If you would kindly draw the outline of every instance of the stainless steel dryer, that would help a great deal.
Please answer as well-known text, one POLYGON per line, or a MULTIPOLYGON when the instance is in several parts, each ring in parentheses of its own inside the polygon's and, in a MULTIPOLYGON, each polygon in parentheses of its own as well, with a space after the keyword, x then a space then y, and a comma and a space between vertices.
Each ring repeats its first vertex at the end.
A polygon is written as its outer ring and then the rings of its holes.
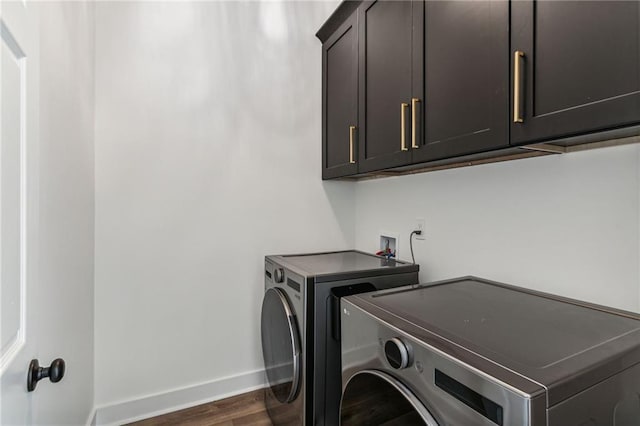
POLYGON ((552 426, 640 426, 640 315, 471 277, 457 279, 347 297, 341 300, 342 330, 343 394, 341 404, 341 422, 342 426, 361 425, 552 426))
POLYGON ((346 295, 418 283, 418 265, 388 259, 356 251, 337 252, 295 255, 269 256, 265 257, 265 293, 262 306, 261 328, 263 357, 269 386, 266 391, 265 402, 272 421, 277 425, 337 425, 341 386, 340 350, 340 298, 346 295))

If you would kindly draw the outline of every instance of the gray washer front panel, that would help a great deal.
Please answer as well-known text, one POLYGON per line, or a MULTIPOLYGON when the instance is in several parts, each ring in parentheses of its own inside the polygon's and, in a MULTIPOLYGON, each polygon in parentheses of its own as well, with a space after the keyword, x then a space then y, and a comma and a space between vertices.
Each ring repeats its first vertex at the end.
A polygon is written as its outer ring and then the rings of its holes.
MULTIPOLYGON (((501 406, 504 411, 503 426, 519 426, 530 425, 530 419, 533 415, 532 400, 536 397, 524 393, 482 373, 482 372, 464 364, 454 357, 381 320, 364 309, 352 303, 353 296, 341 300, 342 317, 342 379, 344 387, 351 377, 364 370, 373 370, 382 371, 392 376, 408 388, 418 397, 440 426, 450 425, 479 426, 496 426, 493 422, 482 416, 435 385, 435 369, 439 370, 501 406), (398 338, 404 342, 412 353, 412 360, 408 368, 397 370, 391 367, 385 356, 384 345, 391 338, 398 338)), ((363 393, 363 401, 369 400, 371 396, 363 393)), ((543 388, 538 388, 538 395, 543 397, 543 388)), ((536 403, 544 405, 544 401, 537 399, 536 403)))
MULTIPOLYGON (((302 354, 303 376, 299 396, 290 404, 281 404, 266 391, 266 402, 271 413, 277 413, 279 418, 295 419, 296 413, 303 413, 304 425, 338 425, 341 379, 340 342, 333 337, 331 324, 332 308, 332 290, 365 284, 370 285, 373 291, 417 284, 419 265, 384 258, 353 250, 345 251, 314 254, 265 256, 265 291, 274 286, 285 291, 292 303, 297 315, 302 344, 302 354), (274 272, 278 267, 284 270, 284 282, 275 284, 274 272), (329 273, 330 267, 336 267, 337 273, 329 273)), ((271 416, 275 424, 284 424, 271 416)))

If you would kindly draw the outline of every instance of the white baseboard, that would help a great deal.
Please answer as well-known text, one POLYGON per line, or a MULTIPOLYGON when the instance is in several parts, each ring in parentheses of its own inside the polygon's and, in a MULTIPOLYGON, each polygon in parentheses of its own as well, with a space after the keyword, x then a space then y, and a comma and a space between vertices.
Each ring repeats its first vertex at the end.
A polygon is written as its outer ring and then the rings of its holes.
POLYGON ((192 386, 172 390, 162 393, 99 407, 95 411, 94 424, 99 426, 118 425, 164 414, 186 408, 226 398, 261 388, 265 386, 265 371, 261 369, 232 376, 225 377, 213 381, 192 386))

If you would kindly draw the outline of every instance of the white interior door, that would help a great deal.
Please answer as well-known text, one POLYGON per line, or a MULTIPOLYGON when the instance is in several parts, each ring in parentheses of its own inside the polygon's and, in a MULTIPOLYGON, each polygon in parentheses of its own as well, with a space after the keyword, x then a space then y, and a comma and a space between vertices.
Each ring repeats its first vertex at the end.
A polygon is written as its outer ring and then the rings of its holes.
POLYGON ((38 40, 37 13, 28 3, 19 0, 0 2, 1 50, 0 83, 0 329, 0 425, 15 425, 32 424, 36 394, 27 391, 27 374, 29 363, 37 354, 35 344, 38 340, 36 296, 39 290, 36 259, 38 235, 38 173, 37 160, 39 134, 38 117, 38 40))

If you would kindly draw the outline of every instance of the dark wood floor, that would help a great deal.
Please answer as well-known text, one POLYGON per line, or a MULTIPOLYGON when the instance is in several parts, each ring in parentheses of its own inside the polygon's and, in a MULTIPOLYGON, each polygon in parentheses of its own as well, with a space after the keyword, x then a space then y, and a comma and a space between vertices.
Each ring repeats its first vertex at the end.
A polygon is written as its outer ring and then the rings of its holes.
POLYGON ((272 426, 264 404, 264 389, 256 391, 178 411, 133 423, 131 425, 141 426, 174 425, 203 426, 245 426, 249 425, 264 426, 272 426))

